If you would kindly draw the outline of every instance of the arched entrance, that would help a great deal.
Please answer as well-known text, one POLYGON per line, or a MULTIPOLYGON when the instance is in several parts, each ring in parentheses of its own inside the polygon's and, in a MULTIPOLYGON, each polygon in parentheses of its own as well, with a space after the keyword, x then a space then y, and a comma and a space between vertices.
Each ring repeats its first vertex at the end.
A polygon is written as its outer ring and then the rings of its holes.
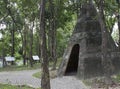
POLYGON ((79 54, 80 47, 79 44, 75 44, 72 49, 68 63, 66 68, 65 75, 73 75, 77 73, 78 66, 79 54))

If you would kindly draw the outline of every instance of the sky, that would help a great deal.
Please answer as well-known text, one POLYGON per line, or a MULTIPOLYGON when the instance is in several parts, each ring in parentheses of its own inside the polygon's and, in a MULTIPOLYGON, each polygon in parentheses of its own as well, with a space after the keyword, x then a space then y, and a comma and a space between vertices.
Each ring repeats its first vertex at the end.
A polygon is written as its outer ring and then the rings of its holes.
MULTIPOLYGON (((0 24, 0 30, 3 29, 7 28, 6 27, 6 25, 2 24, 0 24)), ((2 34, 0 32, 0 40, 2 38, 2 34)))
POLYGON ((2 24, 0 24, 0 30, 3 29, 7 28, 6 27, 6 25, 2 24))

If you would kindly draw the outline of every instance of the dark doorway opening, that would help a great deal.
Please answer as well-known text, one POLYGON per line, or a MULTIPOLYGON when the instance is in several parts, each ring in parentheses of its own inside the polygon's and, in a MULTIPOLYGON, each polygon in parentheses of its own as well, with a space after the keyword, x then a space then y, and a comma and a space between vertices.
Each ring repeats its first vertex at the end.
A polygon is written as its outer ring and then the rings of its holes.
POLYGON ((79 55, 79 51, 80 49, 79 44, 75 44, 72 49, 69 60, 67 66, 65 73, 65 75, 75 75, 77 73, 78 65, 79 55))

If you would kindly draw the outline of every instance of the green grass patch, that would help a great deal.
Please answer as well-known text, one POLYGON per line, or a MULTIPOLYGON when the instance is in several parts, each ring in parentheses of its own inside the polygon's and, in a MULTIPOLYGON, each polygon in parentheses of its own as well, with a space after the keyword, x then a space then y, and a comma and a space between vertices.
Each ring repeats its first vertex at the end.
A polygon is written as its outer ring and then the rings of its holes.
POLYGON ((34 67, 30 67, 29 65, 22 66, 10 65, 7 66, 3 68, 0 68, 0 72, 3 71, 16 71, 27 70, 40 69, 41 67, 41 63, 37 63, 32 66, 34 67))
POLYGON ((91 86, 92 85, 92 81, 86 80, 81 81, 87 86, 91 86))
MULTIPOLYGON (((57 70, 52 70, 54 71, 49 71, 50 73, 50 77, 51 79, 56 77, 57 75, 57 70)), ((42 74, 41 72, 37 72, 32 75, 32 76, 37 78, 41 78, 42 74)))
MULTIPOLYGON (((57 70, 52 70, 54 71, 50 71, 50 78, 55 78, 57 75, 57 70)), ((42 74, 41 72, 36 72, 38 73, 34 73, 32 76, 37 78, 41 78, 42 74)), ((60 64, 61 64, 62 58, 58 58, 56 66, 58 68, 60 64)), ((52 61, 49 62, 49 67, 52 68, 54 62, 52 61)))
MULTIPOLYGON (((6 84, 0 84, 0 89, 37 89, 35 88, 34 88, 27 86, 23 85, 19 86, 21 85, 18 86, 6 84)), ((40 89, 40 88, 36 88, 38 89, 40 89)))
MULTIPOLYGON (((41 63, 37 63, 32 66, 34 67, 30 67, 30 65, 27 65, 23 66, 25 65, 20 66, 14 65, 8 65, 3 68, 0 68, 0 72, 3 71, 16 71, 27 70, 40 69, 41 67, 41 63)), ((60 67, 59 66, 61 62, 62 58, 58 58, 57 62, 56 67, 60 67)), ((50 61, 49 66, 50 67, 52 67, 54 62, 52 61, 50 61)))
MULTIPOLYGON (((27 65, 23 66, 25 65, 20 66, 14 65, 8 65, 3 68, 0 68, 0 72, 3 71, 15 71, 28 70, 40 69, 41 67, 41 63, 37 63, 32 66, 34 67, 30 67, 30 65, 27 65)), ((58 58, 56 66, 58 68, 62 60, 62 58, 58 58)), ((50 60, 49 67, 53 68, 51 67, 53 67, 53 63, 55 62, 51 61, 50 60)))
POLYGON ((36 72, 38 73, 34 73, 32 76, 37 78, 41 78, 41 72, 36 72))
POLYGON ((117 82, 120 82, 120 74, 112 76, 112 79, 117 82))

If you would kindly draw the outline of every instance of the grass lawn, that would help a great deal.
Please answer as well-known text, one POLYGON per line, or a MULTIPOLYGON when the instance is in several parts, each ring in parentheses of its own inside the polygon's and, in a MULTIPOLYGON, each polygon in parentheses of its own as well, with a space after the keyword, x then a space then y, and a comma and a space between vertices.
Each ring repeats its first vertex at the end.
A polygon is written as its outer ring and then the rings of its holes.
MULTIPOLYGON (((34 89, 36 88, 32 88, 24 85, 22 86, 16 86, 5 84, 0 84, 0 89, 34 89)), ((40 89, 39 87, 38 89, 40 89)))
POLYGON ((41 72, 36 72, 38 73, 34 73, 32 76, 37 78, 41 78, 41 72))
MULTIPOLYGON (((57 70, 52 70, 54 71, 49 71, 50 73, 50 78, 52 79, 56 77, 57 77, 57 70)), ((42 73, 41 72, 37 72, 32 75, 32 76, 40 79, 42 75, 42 73)))
POLYGON ((23 66, 19 66, 13 65, 9 65, 3 68, 0 68, 0 71, 16 71, 27 70, 40 69, 41 67, 41 63, 37 63, 32 66, 34 67, 27 66, 29 65, 23 66))
POLYGON ((116 82, 120 83, 120 74, 119 74, 112 76, 112 79, 116 82))
MULTIPOLYGON (((30 67, 30 65, 27 65, 23 66, 25 65, 21 66, 13 65, 9 65, 3 68, 0 68, 0 72, 3 71, 15 71, 28 70, 40 69, 41 67, 41 63, 36 63, 32 66, 34 67, 30 67)), ((60 64, 62 59, 60 57, 57 62, 56 66, 59 67, 60 64)), ((51 67, 52 69, 53 63, 51 60, 49 63, 49 67, 51 67)))
MULTIPOLYGON (((57 70, 53 70, 55 71, 49 71, 50 73, 50 78, 55 78, 57 75, 57 70)), ((34 73, 32 76, 37 78, 41 78, 42 74, 41 72, 36 72, 38 73, 34 73)), ((59 66, 62 60, 62 58, 59 58, 57 62, 56 67, 60 67, 59 66)), ((53 62, 50 62, 49 64, 49 68, 50 66, 52 69, 53 62)))

